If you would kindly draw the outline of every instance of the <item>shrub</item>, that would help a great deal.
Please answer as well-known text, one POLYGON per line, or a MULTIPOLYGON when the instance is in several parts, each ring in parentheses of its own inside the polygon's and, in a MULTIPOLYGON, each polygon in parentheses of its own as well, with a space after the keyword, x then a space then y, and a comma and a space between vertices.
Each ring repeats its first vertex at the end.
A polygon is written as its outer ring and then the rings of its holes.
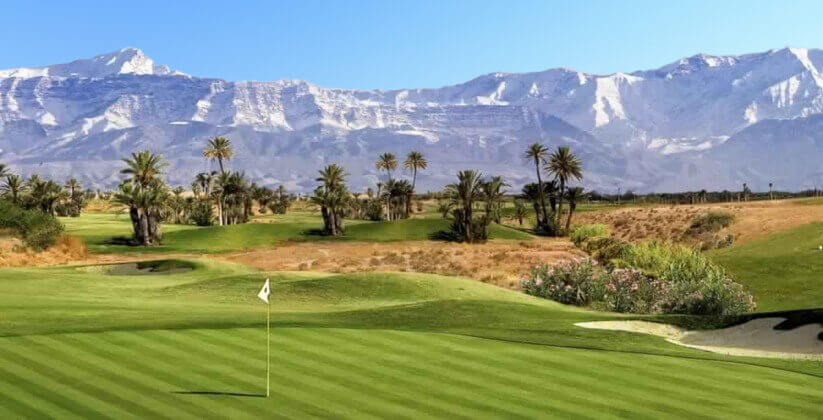
POLYGON ((26 210, 7 201, 0 201, 0 228, 8 228, 15 229, 21 237, 25 245, 36 250, 41 250, 54 245, 56 241, 63 231, 63 225, 53 216, 38 210, 26 210))
POLYGON ((726 316, 754 311, 755 307, 753 297, 727 275, 724 270, 695 250, 652 241, 638 244, 629 244, 610 238, 601 238, 588 242, 587 247, 598 247, 594 253, 614 255, 615 250, 621 250, 616 265, 623 267, 609 271, 586 260, 552 267, 544 265, 536 267, 528 277, 522 281, 521 286, 526 293, 573 305, 589 305, 601 309, 618 312, 677 314, 726 316))
POLYGON ((198 226, 211 226, 213 223, 213 211, 211 202, 199 200, 193 204, 190 210, 189 218, 192 223, 198 226))
POLYGON ((629 243, 619 239, 611 237, 602 237, 590 240, 585 245, 584 250, 592 256, 597 261, 601 264, 609 266, 613 265, 613 262, 622 256, 626 248, 630 246, 629 243))
POLYGON ((599 289, 599 278, 603 272, 589 260, 585 260, 550 266, 545 264, 535 267, 529 276, 521 283, 522 289, 528 294, 554 300, 560 303, 578 305, 589 305, 595 297, 602 295, 599 289))
POLYGON ((731 225, 734 221, 734 217, 732 214, 725 212, 708 212, 694 218, 686 232, 687 235, 694 236, 705 233, 715 233, 731 225))
POLYGON ((689 248, 652 241, 632 245, 626 248, 621 258, 621 264, 638 269, 660 281, 664 287, 658 311, 664 313, 674 313, 700 315, 730 315, 753 311, 755 307, 753 297, 727 275, 723 268, 715 264, 698 251, 689 248))
POLYGON ((587 225, 583 225, 576 228, 570 235, 570 239, 576 246, 580 247, 586 242, 594 238, 607 237, 610 235, 610 229, 607 225, 601 224, 591 224, 587 225))

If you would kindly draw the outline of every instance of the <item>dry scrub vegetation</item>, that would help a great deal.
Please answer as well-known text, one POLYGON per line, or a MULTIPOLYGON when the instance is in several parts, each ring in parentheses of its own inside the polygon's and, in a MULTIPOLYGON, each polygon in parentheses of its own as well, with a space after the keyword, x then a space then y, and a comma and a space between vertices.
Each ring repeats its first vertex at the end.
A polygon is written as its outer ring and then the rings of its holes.
POLYGON ((43 251, 35 251, 29 248, 25 247, 20 239, 7 235, 5 235, 0 238, 0 267, 45 266, 64 264, 81 260, 88 258, 88 253, 85 243, 81 239, 70 236, 61 236, 57 241, 55 245, 43 251))
POLYGON ((695 218, 710 212, 724 212, 733 215, 735 222, 721 233, 733 235, 736 243, 743 242, 813 222, 823 221, 823 200, 776 200, 751 202, 695 205, 633 207, 609 210, 578 213, 575 220, 576 225, 591 224, 605 224, 611 226, 615 237, 629 241, 652 239, 679 242, 689 239, 689 235, 684 235, 695 218))
POLYGON ((490 242, 476 245, 419 241, 398 243, 290 243, 271 249, 226 255, 224 259, 265 270, 307 270, 345 273, 375 271, 404 271, 462 276, 508 288, 517 288, 521 278, 537 264, 558 262, 584 257, 584 253, 565 240, 551 240, 546 239, 520 242, 490 242))

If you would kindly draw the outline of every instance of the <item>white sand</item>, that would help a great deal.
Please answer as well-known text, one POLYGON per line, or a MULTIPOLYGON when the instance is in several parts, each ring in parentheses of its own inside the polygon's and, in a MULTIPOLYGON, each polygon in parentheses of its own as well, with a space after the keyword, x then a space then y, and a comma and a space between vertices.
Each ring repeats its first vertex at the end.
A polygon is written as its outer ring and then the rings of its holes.
POLYGON ((585 328, 635 332, 660 336, 672 343, 692 348, 729 355, 780 358, 795 358, 817 360, 823 360, 823 342, 817 337, 823 330, 821 324, 811 324, 790 330, 775 330, 774 327, 786 319, 773 317, 755 319, 745 323, 724 329, 688 331, 672 325, 641 321, 603 321, 576 323, 575 325, 585 328))

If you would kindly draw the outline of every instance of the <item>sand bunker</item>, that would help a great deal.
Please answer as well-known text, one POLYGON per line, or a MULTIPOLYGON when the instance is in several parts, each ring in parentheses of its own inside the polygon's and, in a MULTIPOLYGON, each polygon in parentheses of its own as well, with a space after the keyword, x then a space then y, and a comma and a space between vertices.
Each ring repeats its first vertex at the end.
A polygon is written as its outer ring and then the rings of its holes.
POLYGON ((793 358, 817 360, 823 360, 823 326, 819 323, 811 323, 791 329, 775 329, 778 325, 785 322, 787 318, 777 317, 756 318, 744 323, 723 329, 688 331, 672 325, 641 321, 603 321, 578 323, 574 325, 586 328, 634 332, 656 335, 664 338, 670 342, 688 347, 727 355, 780 358, 793 358))

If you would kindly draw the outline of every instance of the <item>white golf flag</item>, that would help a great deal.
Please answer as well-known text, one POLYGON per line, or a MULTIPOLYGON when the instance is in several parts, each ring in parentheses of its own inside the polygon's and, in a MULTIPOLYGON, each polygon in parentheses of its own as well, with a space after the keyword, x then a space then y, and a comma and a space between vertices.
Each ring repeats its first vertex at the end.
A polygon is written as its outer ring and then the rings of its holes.
POLYGON ((267 303, 269 303, 270 288, 270 284, 269 279, 266 279, 266 281, 263 286, 258 295, 259 298, 267 303))

